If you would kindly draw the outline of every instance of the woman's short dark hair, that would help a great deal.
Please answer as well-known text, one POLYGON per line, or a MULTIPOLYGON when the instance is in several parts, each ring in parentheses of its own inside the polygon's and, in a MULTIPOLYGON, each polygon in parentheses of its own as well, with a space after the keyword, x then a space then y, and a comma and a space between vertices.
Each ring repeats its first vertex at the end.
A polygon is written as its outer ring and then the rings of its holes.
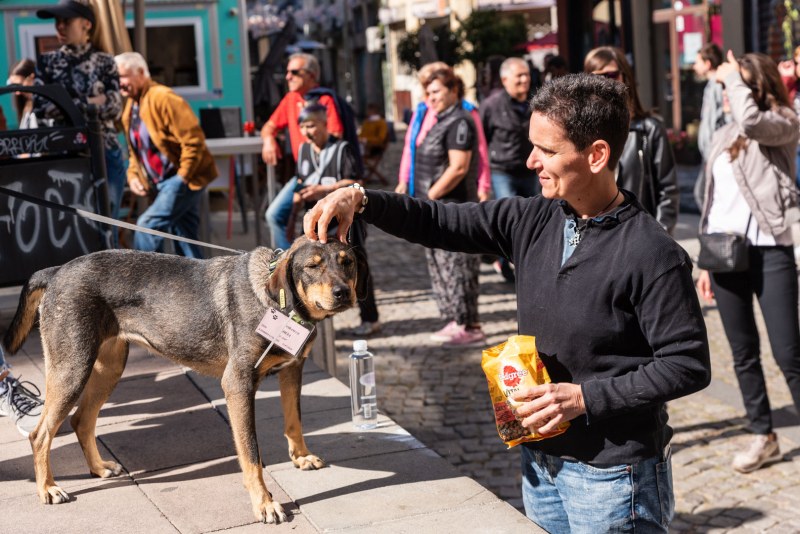
POLYGON ((630 116, 627 89, 622 83, 599 76, 587 74, 570 74, 552 80, 544 84, 531 101, 532 112, 542 115, 562 128, 568 140, 579 150, 583 150, 597 140, 605 140, 610 147, 609 169, 615 169, 628 137, 630 116))

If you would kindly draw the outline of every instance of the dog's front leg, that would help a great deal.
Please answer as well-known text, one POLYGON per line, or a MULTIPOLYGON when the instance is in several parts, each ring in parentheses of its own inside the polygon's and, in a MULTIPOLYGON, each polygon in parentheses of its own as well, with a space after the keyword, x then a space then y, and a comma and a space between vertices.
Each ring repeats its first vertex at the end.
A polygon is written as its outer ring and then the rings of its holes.
POLYGON ((264 482, 260 455, 255 428, 254 399, 256 386, 250 376, 245 378, 235 372, 228 369, 223 377, 222 386, 226 400, 239 462, 244 475, 244 484, 250 495, 253 511, 257 520, 266 523, 274 523, 286 521, 287 516, 279 502, 274 501, 264 482))
POLYGON ((296 364, 288 366, 280 370, 278 374, 281 396, 281 401, 284 417, 285 433, 288 443, 290 457, 295 466, 303 470, 312 470, 326 467, 325 461, 309 451, 304 440, 301 420, 300 397, 302 381, 302 370, 305 359, 301 359, 296 364))

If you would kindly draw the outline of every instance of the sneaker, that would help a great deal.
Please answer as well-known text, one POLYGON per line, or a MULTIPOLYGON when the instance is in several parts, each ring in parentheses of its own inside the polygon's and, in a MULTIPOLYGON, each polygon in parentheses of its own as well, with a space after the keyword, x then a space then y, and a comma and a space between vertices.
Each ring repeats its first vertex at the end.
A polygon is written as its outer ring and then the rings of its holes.
POLYGON ((756 435, 747 450, 739 453, 733 459, 732 465, 735 470, 741 473, 748 473, 756 470, 769 463, 779 461, 783 459, 779 447, 775 433, 771 433, 767 435, 756 435))
POLYGON ((450 339, 445 342, 442 346, 449 347, 474 347, 486 345, 486 337, 481 328, 467 328, 463 325, 458 326, 458 331, 453 334, 450 339))
POLYGON ((378 321, 372 322, 365 321, 350 330, 350 333, 357 336, 368 336, 375 333, 379 332, 381 329, 381 325, 378 321))
POLYGON ((21 382, 15 378, 7 377, 4 382, 6 386, 4 393, 0 395, 0 415, 13 418, 19 432, 26 438, 35 427, 42 412, 43 402, 40 398, 41 394, 38 388, 30 382, 21 382))
POLYGON ((455 321, 451 321, 440 330, 431 335, 430 338, 431 340, 441 342, 445 342, 449 341, 454 334, 459 330, 459 326, 455 321))

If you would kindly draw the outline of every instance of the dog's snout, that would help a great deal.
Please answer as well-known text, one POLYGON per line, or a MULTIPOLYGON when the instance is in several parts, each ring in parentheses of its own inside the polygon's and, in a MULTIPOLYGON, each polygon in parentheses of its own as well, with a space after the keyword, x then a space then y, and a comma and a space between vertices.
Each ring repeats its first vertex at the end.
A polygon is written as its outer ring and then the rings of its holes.
POLYGON ((332 294, 334 298, 338 301, 347 300, 350 295, 350 288, 345 285, 335 285, 332 289, 332 294))

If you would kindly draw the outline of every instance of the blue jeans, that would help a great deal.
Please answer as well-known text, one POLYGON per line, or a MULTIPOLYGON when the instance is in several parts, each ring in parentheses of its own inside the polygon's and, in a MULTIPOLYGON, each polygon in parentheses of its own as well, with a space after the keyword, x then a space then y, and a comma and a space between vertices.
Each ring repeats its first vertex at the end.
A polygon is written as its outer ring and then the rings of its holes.
POLYGON ((265 217, 273 238, 274 247, 280 249, 287 250, 292 246, 286 237, 288 221, 291 215, 294 194, 300 186, 296 178, 291 177, 276 196, 270 203, 266 211, 265 217))
MULTIPOLYGON (((125 185, 127 180, 127 170, 126 163, 123 157, 121 149, 116 148, 114 149, 105 149, 105 155, 106 169, 108 181, 109 216, 115 219, 119 219, 120 208, 125 185)), ((111 231, 113 247, 118 248, 118 227, 113 227, 111 231)))
POLYGON ((113 149, 105 149, 106 170, 108 179, 108 195, 110 207, 110 217, 117 219, 119 215, 120 206, 125 185, 127 180, 126 165, 120 148, 113 149))
POLYGON ((491 170, 491 176, 492 186, 495 194, 495 198, 504 198, 516 196, 528 197, 536 196, 541 190, 536 173, 532 171, 524 175, 515 176, 499 170, 491 170))
POLYGON ((796 161, 797 165, 796 176, 796 183, 799 189, 800 187, 800 146, 799 144, 796 153, 796 161))
MULTIPOLYGON (((182 237, 197 240, 199 224, 199 206, 202 190, 194 191, 189 188, 180 176, 176 175, 163 181, 156 185, 157 195, 150 207, 138 218, 137 225, 147 228, 170 233, 182 237)), ((137 231, 134 235, 134 248, 139 250, 163 252, 164 238, 137 231)), ((175 241, 176 252, 180 255, 193 258, 203 258, 202 252, 196 245, 175 241)))
POLYGON ((634 464, 600 467, 547 455, 523 446, 521 455, 523 475, 522 480, 523 500, 527 517, 552 534, 592 534, 602 532, 635 532, 639 533, 666 532, 674 513, 674 501, 670 453, 664 459, 652 458, 634 464))

